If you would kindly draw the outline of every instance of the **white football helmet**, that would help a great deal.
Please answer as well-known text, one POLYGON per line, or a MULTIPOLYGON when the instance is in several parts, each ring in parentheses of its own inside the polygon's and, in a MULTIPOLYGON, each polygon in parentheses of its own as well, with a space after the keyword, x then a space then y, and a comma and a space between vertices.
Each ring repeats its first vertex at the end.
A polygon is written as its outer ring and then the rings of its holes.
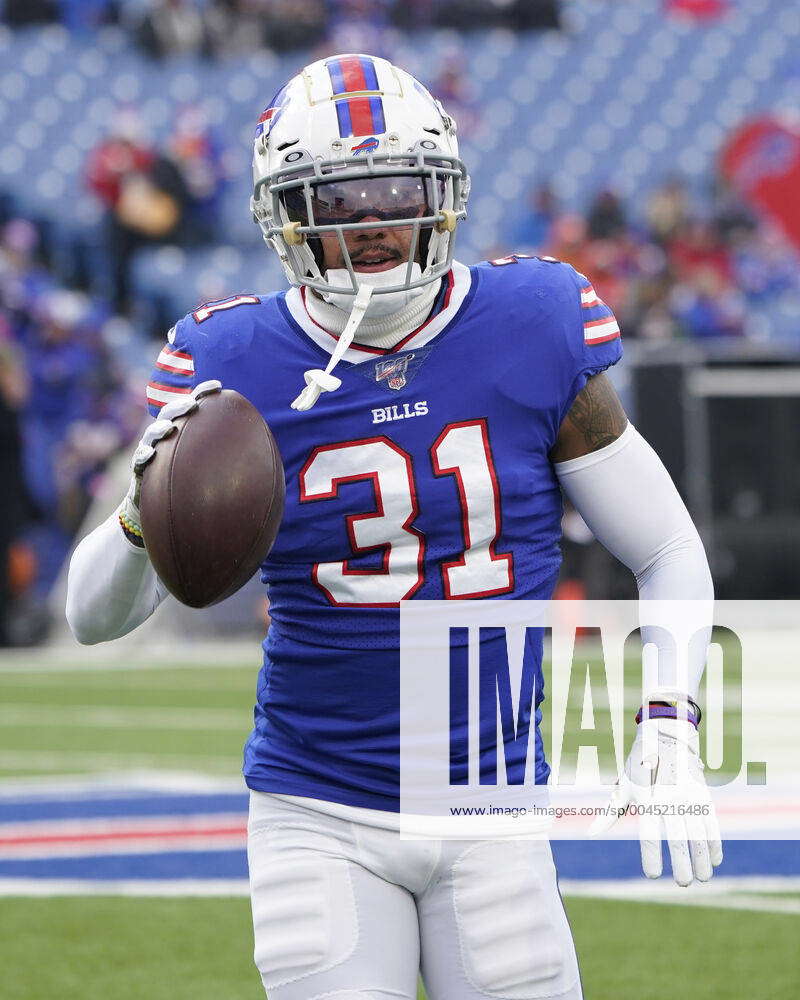
POLYGON ((407 259, 397 260, 400 281, 372 289, 376 295, 409 291, 441 278, 451 267, 456 226, 464 216, 470 180, 458 153, 455 121, 417 80, 384 59, 365 55, 341 55, 312 63, 280 90, 258 121, 254 146, 254 190, 250 207, 267 243, 277 252, 291 285, 306 285, 325 295, 333 293, 355 296, 360 287, 344 232, 403 228, 412 230, 407 259), (328 280, 322 241, 342 252, 335 268, 346 269, 345 288, 328 280))

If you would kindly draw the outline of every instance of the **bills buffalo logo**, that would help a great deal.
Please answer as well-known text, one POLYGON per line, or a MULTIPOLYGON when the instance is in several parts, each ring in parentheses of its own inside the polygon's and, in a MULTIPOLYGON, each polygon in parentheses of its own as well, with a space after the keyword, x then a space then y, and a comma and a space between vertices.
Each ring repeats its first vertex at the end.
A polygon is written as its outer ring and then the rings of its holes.
POLYGON ((379 140, 373 136, 364 140, 356 146, 351 147, 351 153, 354 155, 358 155, 364 153, 372 152, 378 148, 379 144, 379 140))
POLYGON ((402 389, 407 383, 406 374, 409 363, 414 357, 414 354, 409 354, 402 357, 386 360, 376 363, 375 372, 375 379, 379 382, 385 380, 388 387, 394 390, 402 389))

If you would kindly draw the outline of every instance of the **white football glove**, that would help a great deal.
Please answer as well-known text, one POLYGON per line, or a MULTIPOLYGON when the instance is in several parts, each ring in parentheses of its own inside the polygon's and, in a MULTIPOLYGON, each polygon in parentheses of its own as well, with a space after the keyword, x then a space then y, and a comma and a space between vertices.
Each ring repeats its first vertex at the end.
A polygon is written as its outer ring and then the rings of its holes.
POLYGON ((197 385, 191 392, 164 405, 157 419, 148 425, 132 457, 131 464, 132 476, 128 491, 117 511, 118 518, 125 534, 131 542, 139 547, 143 546, 139 500, 143 472, 145 467, 152 459, 156 452, 155 445, 174 432, 176 426, 173 422, 176 418, 184 416, 197 408, 198 402, 202 397, 220 391, 222 387, 221 382, 214 380, 208 380, 197 385))
POLYGON ((687 886, 695 879, 702 882, 708 881, 722 860, 720 832, 711 796, 703 774, 704 766, 699 756, 699 737, 695 726, 686 719, 652 718, 639 723, 636 737, 622 774, 612 794, 607 815, 598 817, 588 830, 591 836, 601 836, 631 807, 639 814, 639 834, 643 872, 649 878, 658 878, 662 873, 662 821, 668 843, 674 879, 680 886, 687 886))

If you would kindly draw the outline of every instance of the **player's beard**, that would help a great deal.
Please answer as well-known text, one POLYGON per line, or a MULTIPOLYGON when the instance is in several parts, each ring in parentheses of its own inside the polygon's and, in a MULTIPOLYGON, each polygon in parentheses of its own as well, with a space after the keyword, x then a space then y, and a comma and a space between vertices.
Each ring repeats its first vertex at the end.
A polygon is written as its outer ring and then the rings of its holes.
MULTIPOLYGON (((425 292, 425 285, 416 288, 381 294, 373 295, 364 318, 379 318, 398 313, 425 292)), ((408 262, 403 262, 392 268, 377 272, 356 272, 358 283, 378 288, 399 284, 404 281, 408 262)), ((349 314, 353 304, 354 295, 335 292, 321 292, 322 299, 349 314)), ((330 268, 325 273, 325 280, 334 286, 351 289, 352 285, 350 274, 346 268, 330 268)), ((421 266, 415 261, 412 266, 411 281, 417 281, 421 276, 421 266)))

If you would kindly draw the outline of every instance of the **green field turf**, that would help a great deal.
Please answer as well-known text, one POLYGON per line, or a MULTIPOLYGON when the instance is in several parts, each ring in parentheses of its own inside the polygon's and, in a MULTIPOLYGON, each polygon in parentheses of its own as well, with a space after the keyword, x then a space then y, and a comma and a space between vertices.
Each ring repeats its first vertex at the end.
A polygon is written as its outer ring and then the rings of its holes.
MULTIPOLYGON (((259 656, 256 648, 250 666, 210 666, 205 662, 177 669, 167 663, 120 669, 65 670, 32 661, 26 671, 6 672, 0 659, 0 778, 30 775, 107 773, 128 770, 190 771, 233 778, 240 773, 242 745, 250 732, 259 656)), ((613 749, 601 692, 595 703, 599 760, 604 770, 614 770, 613 749)), ((582 715, 583 693, 582 680, 568 704, 570 724, 577 733, 582 715)), ((636 664, 630 663, 627 681, 631 699, 636 700, 636 664)), ((633 701, 626 714, 626 735, 629 743, 635 730, 633 701)), ((545 747, 549 747, 550 712, 546 701, 542 724, 545 747)), ((593 743, 590 728, 576 742, 593 743)), ((735 728, 726 726, 726 737, 735 728)))
MULTIPOLYGON (((3 1000, 256 1000, 264 996, 251 959, 252 939, 248 901, 237 899, 145 899, 95 898, 5 899, 0 906, 0 962, 3 1000)), ((800 961, 797 950, 800 917, 648 904, 575 899, 566 901, 582 969, 586 1000, 796 1000, 800 993, 800 961)))
POLYGON ((155 770, 186 771, 234 777, 240 773, 242 747, 251 727, 257 667, 139 669, 75 671, 55 670, 32 665, 30 672, 4 673, 0 670, 0 778, 27 775, 108 773, 123 770, 155 770))
MULTIPOLYGON (((131 771, 178 772, 234 779, 240 774, 242 745, 250 730, 258 660, 256 649, 253 656, 228 657, 232 665, 177 666, 150 662, 127 669, 106 669, 102 659, 87 664, 93 669, 67 670, 42 661, 0 660, 0 780, 102 774, 120 777, 131 771)), ((243 899, 0 898, 0 999, 5 1000, 254 1000, 264 996, 252 964, 248 902, 243 899)), ((586 1000, 796 1000, 800 997, 800 916, 792 914, 575 898, 566 900, 584 974, 586 1000)), ((601 764, 611 766, 610 746, 600 745, 601 764)), ((580 718, 581 704, 569 704, 573 720, 580 718)), ((118 665, 121 656, 110 649, 107 663, 118 665)), ((777 903, 791 897, 775 892, 777 903)))

